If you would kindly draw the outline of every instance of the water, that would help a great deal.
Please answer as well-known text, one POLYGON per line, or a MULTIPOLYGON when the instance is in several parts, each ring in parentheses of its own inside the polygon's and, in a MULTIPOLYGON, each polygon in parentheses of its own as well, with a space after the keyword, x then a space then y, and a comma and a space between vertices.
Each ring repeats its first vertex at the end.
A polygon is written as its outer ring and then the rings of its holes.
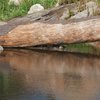
POLYGON ((18 50, 9 50, 2 52, 0 55, 0 100, 100 100, 100 56, 95 56, 75 53, 69 53, 49 52, 34 51, 18 50))

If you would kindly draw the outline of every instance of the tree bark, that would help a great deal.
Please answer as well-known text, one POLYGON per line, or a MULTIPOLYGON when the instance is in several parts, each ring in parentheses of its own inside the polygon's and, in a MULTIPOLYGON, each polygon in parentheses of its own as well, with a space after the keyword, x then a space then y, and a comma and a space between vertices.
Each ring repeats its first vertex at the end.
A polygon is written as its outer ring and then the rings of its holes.
MULTIPOLYGON (((29 46, 46 45, 61 44, 78 43, 85 42, 89 42, 100 41, 100 17, 87 19, 80 21, 75 21, 68 23, 68 21, 66 21, 66 23, 62 21, 55 20, 51 21, 53 17, 57 19, 57 16, 56 16, 59 12, 58 13, 55 11, 57 14, 49 12, 47 15, 46 13, 42 19, 42 20, 34 21, 35 20, 28 21, 28 19, 26 23, 17 24, 15 28, 14 26, 9 32, 5 32, 7 33, 0 36, 0 45, 2 45, 4 47, 24 47, 29 46), (43 20, 44 17, 45 20, 43 20), (49 19, 48 17, 49 14, 49 19)), ((13 26, 11 22, 11 27, 13 26)), ((60 11, 59 9, 56 11, 60 11)), ((24 21, 25 22, 25 18, 24 21)))

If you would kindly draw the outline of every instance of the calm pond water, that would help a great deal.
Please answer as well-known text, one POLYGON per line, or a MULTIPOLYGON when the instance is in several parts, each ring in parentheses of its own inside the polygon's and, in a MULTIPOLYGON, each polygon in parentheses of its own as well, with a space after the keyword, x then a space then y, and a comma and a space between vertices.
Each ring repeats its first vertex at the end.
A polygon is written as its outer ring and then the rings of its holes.
POLYGON ((47 52, 24 50, 6 50, 0 54, 0 100, 100 100, 100 56, 98 56, 88 55, 75 53, 47 52))

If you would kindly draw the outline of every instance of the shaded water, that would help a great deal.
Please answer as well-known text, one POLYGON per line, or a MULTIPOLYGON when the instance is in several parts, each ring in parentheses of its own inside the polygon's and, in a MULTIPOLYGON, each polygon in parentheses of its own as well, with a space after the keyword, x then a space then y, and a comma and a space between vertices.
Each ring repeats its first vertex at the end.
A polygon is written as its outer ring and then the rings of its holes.
POLYGON ((79 54, 70 53, 50 52, 41 52, 21 50, 19 51, 15 50, 11 51, 12 50, 8 50, 3 52, 0 54, 0 100, 100 100, 100 56, 96 56, 79 54))

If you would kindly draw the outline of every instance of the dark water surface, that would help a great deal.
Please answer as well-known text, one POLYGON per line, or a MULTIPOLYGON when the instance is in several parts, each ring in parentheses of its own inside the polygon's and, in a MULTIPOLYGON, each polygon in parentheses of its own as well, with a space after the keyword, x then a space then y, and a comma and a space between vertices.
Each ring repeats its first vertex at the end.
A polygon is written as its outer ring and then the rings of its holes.
POLYGON ((0 54, 0 100, 100 100, 100 56, 96 56, 79 54, 66 53, 52 52, 41 52, 21 50, 20 51, 16 50, 10 51, 12 50, 8 50, 3 52, 0 54))

